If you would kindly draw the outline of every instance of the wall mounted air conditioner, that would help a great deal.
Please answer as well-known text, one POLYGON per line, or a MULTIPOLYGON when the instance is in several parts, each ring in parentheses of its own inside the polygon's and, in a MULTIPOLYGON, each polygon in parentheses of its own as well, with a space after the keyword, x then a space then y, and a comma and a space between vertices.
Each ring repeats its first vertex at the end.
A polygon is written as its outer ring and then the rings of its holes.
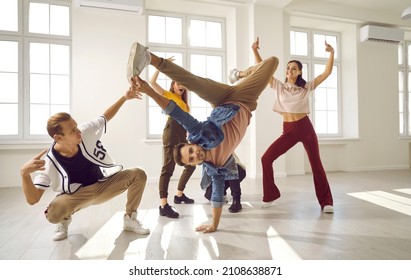
POLYGON ((360 38, 361 42, 370 41, 389 43, 392 43, 397 44, 404 40, 404 31, 400 29, 391 28, 378 26, 368 25, 367 25, 360 28, 360 38))
POLYGON ((128 11, 136 12, 140 15, 142 15, 144 10, 144 0, 79 0, 79 3, 80 7, 89 7, 100 8, 117 10, 128 11))

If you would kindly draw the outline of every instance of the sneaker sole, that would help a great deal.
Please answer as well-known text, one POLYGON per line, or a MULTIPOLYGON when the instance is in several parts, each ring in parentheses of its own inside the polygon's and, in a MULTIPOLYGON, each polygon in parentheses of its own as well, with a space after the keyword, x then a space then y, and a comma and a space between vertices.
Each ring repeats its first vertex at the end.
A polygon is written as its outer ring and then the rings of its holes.
POLYGON ((59 237, 53 237, 53 240, 56 241, 60 241, 65 239, 69 236, 67 235, 59 237))
POLYGON ((123 227, 123 228, 124 231, 128 231, 133 232, 139 235, 146 235, 150 234, 150 230, 146 230, 144 231, 138 232, 133 229, 125 227, 123 227))
POLYGON ((269 202, 265 202, 263 201, 261 205, 261 208, 267 208, 273 205, 274 204, 274 200, 269 202))
POLYGON ((177 204, 194 204, 195 202, 194 201, 192 202, 178 201, 175 200, 174 203, 177 204))
POLYGON ((173 218, 179 218, 179 213, 177 212, 175 212, 176 214, 172 216, 166 214, 161 212, 161 210, 159 210, 159 215, 164 217, 173 218))
POLYGON ((334 212, 334 208, 331 206, 326 207, 328 206, 324 207, 323 212, 329 214, 333 214, 334 212))
POLYGON ((179 214, 178 216, 172 216, 164 215, 160 215, 162 216, 173 219, 178 219, 179 218, 179 214))
POLYGON ((160 213, 160 216, 171 218, 179 218, 179 214, 175 216, 170 216, 166 214, 160 213))
POLYGON ((143 46, 137 42, 134 42, 132 46, 130 52, 128 62, 128 69, 127 74, 128 80, 132 80, 130 79, 135 76, 140 74, 142 71, 142 69, 138 69, 137 66, 140 59, 141 55, 145 50, 147 48, 143 46))
POLYGON ((236 76, 235 73, 238 71, 233 69, 232 72, 231 70, 228 78, 231 84, 233 84, 239 80, 236 76))
POLYGON ((232 79, 230 75, 229 80, 231 84, 234 84, 237 80, 236 79, 232 79))
POLYGON ((181 200, 176 199, 176 195, 174 198, 174 203, 177 204, 183 204, 181 203, 188 204, 194 204, 195 202, 196 201, 192 200, 187 201, 183 199, 181 200))
POLYGON ((231 213, 237 213, 241 211, 242 209, 242 207, 241 207, 237 210, 236 211, 230 208, 227 210, 231 213))

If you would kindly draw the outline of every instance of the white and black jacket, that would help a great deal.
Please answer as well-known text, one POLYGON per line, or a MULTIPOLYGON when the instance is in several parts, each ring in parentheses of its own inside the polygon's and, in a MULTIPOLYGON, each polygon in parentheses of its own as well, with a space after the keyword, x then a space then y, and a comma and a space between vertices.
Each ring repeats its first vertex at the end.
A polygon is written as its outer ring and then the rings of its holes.
MULTIPOLYGON (((100 140, 103 133, 105 133, 107 120, 103 115, 93 120, 80 125, 79 128, 82 134, 82 141, 79 146, 83 155, 86 159, 100 167, 104 176, 100 181, 104 181, 109 177, 122 170, 123 167, 114 163, 114 162, 103 146, 100 140)), ((45 171, 40 171, 33 181, 35 186, 40 189, 46 190, 51 188, 54 191, 60 193, 72 194, 78 190, 82 185, 78 183, 71 183, 69 176, 53 154, 52 149, 56 143, 54 141, 47 153, 45 167, 45 171)))

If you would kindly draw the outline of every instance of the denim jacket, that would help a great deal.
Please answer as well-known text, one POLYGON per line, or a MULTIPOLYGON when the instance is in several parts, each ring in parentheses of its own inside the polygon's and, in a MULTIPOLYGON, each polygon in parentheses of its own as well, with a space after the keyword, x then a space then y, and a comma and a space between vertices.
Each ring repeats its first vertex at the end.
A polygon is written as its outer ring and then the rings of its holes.
MULTIPOLYGON (((237 113, 240 109, 240 106, 233 104, 226 104, 215 107, 206 121, 200 122, 188 113, 185 112, 172 101, 169 104, 163 111, 163 113, 167 114, 176 120, 186 129, 189 134, 187 139, 190 143, 197 144, 207 150, 217 147, 224 139, 224 135, 221 126, 231 120, 237 113)), ((203 172, 204 184, 202 179, 202 189, 206 189, 210 180, 213 185, 213 191, 211 199, 212 207, 217 208, 222 207, 223 203, 223 197, 225 180, 238 179, 238 171, 235 161, 232 156, 227 161, 223 167, 218 167, 209 162, 203 162, 203 172), (209 176, 209 178, 204 178, 205 174, 209 176)))
POLYGON ((210 200, 213 208, 217 208, 222 207, 223 203, 224 189, 226 180, 238 179, 238 170, 236 162, 232 154, 223 167, 217 167, 212 164, 208 162, 203 162, 203 166, 202 177, 200 184, 202 189, 205 190, 212 185, 212 192, 210 200))

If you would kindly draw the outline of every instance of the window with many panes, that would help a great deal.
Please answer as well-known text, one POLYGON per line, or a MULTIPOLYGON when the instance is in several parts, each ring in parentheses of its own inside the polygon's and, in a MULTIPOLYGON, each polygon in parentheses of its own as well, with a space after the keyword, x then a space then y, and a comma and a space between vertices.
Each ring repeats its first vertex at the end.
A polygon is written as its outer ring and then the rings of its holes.
POLYGON ((340 103, 339 74, 340 69, 339 48, 339 38, 338 34, 331 34, 328 32, 305 30, 292 28, 290 32, 290 51, 291 59, 299 60, 303 66, 303 78, 307 81, 312 80, 323 72, 325 68, 329 53, 325 51, 325 41, 334 47, 335 52, 334 55, 334 64, 332 72, 330 76, 316 88, 315 92, 311 97, 311 117, 317 133, 320 137, 336 137, 341 136, 340 111, 340 103))
POLYGON ((399 84, 399 134, 402 136, 411 136, 411 105, 410 101, 411 97, 411 42, 405 42, 398 45, 399 84))
MULTIPOLYGON (((161 57, 168 58, 173 58, 175 63, 181 66, 196 75, 203 77, 212 79, 216 81, 223 82, 225 78, 225 48, 224 35, 225 25, 223 19, 198 17, 189 15, 177 14, 169 14, 153 12, 147 12, 148 28, 148 32, 147 45, 153 53, 161 57)), ((147 138, 160 138, 166 121, 166 116, 161 113, 161 109, 150 99, 148 99, 148 123, 147 138)), ((199 120, 205 120, 212 110, 208 103, 197 96, 194 92, 190 92, 189 97, 190 114, 199 120)), ((168 77, 160 73, 156 82, 164 89, 169 91, 171 81, 168 77)), ((150 79, 154 75, 155 68, 150 66, 147 72, 150 79)))
POLYGON ((71 35, 70 26, 71 0, 32 0, 28 1, 18 0, 0 0, 0 7, 0 140, 5 143, 10 142, 30 142, 47 138, 46 123, 50 115, 62 111, 69 112, 70 107, 71 53, 71 35))

